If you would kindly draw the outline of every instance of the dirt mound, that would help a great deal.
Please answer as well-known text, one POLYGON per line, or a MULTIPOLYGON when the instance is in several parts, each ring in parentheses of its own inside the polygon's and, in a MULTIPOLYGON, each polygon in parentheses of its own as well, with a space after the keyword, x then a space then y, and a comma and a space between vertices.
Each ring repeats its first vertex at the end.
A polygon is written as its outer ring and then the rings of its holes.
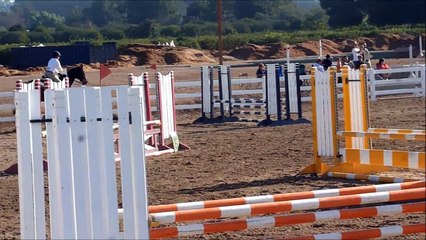
POLYGON ((158 46, 153 45, 149 45, 135 44, 136 45, 131 45, 125 49, 119 57, 119 58, 128 60, 136 65, 147 65, 151 64, 166 65, 188 64, 195 63, 212 63, 216 62, 215 58, 210 52, 188 48, 180 47, 158 46))

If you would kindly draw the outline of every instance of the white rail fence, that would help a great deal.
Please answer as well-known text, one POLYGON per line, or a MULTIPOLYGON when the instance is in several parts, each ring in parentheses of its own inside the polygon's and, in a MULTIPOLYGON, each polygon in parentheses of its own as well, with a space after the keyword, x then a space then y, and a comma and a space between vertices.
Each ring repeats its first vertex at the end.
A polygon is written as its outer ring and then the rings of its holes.
MULTIPOLYGON (((413 96, 426 96, 426 82, 425 78, 426 72, 425 66, 419 66, 382 70, 368 69, 367 74, 370 87, 370 97, 373 102, 383 96, 406 94, 410 94, 413 96), (382 74, 391 74, 389 80, 379 79, 382 74)), ((197 80, 181 81, 175 82, 176 94, 176 110, 183 110, 201 109, 201 80, 197 80)), ((15 92, 4 92, 0 94, 0 122, 14 122, 15 118, 12 114, 14 109, 13 98, 15 92)), ((241 84, 261 84, 264 80, 260 78, 233 78, 231 81, 233 87, 237 87, 241 84)), ((248 95, 259 95, 263 94, 263 89, 237 89, 233 90, 233 95, 239 96, 248 95)), ((311 87, 307 85, 301 87, 301 91, 307 93, 302 95, 302 102, 307 102, 311 101, 310 93, 311 87)), ((301 75, 301 80, 309 83, 310 75, 301 75)), ((285 88, 280 88, 281 93, 285 93, 285 88)), ((342 84, 337 84, 337 88, 342 88, 342 84)), ((217 97, 220 93, 216 91, 214 93, 217 97)), ((150 88, 154 88, 154 84, 150 84, 150 88)), ((151 99, 156 99, 152 94, 151 99)), ((156 91, 150 91, 154 93, 156 91)))

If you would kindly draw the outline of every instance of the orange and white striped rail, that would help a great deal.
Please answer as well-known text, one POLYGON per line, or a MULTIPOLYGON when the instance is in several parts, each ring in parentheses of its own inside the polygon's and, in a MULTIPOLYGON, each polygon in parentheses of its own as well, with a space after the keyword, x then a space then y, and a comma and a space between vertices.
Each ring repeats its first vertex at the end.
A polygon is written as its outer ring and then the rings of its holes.
POLYGON ((372 207, 336 210, 317 212, 277 216, 258 217, 247 219, 234 220, 215 223, 195 224, 164 228, 150 229, 150 238, 168 238, 190 236, 200 234, 207 234, 231 231, 237 231, 264 228, 280 227, 288 225, 326 221, 341 219, 346 219, 361 218, 392 215, 407 213, 425 212, 426 206, 426 202, 418 202, 416 203, 400 204, 372 207))
POLYGON ((285 238, 283 239, 302 240, 333 239, 346 240, 361 239, 380 238, 411 234, 423 233, 426 231, 426 227, 424 223, 422 224, 417 224, 401 226, 401 225, 392 226, 370 229, 360 230, 356 231, 340 232, 324 234, 319 234, 311 236, 302 237, 294 238, 285 238))
POLYGON ((323 208, 329 208, 367 204, 376 203, 391 202, 407 200, 426 199, 426 194, 424 186, 423 188, 418 188, 388 192, 368 193, 352 195, 309 199, 304 199, 288 201, 268 203, 252 204, 202 209, 156 213, 150 214, 153 224, 163 224, 179 222, 212 219, 222 218, 243 217, 254 215, 267 214, 286 212, 301 210, 311 210, 323 208))
POLYGON ((362 149, 346 149, 340 149, 339 152, 342 156, 342 162, 361 164, 381 166, 394 167, 406 168, 415 169, 420 169, 425 170, 425 152, 410 152, 406 151, 386 150, 362 149))
POLYGON ((406 140, 425 141, 426 139, 426 135, 422 134, 410 133, 390 133, 370 132, 364 132, 344 131, 337 131, 337 136, 342 138, 349 137, 361 137, 365 138, 386 139, 391 139, 406 140))
POLYGON ((410 179, 406 178, 390 177, 374 175, 350 174, 352 173, 329 172, 327 174, 328 177, 332 177, 345 179, 356 180, 363 180, 375 182, 390 183, 395 183, 412 182, 419 181, 419 179, 410 179))
POLYGON ((426 181, 414 181, 416 182, 386 184, 365 186, 343 188, 337 189, 328 189, 311 191, 279 194, 273 195, 267 195, 243 197, 237 198, 214 200, 201 201, 153 206, 149 206, 149 212, 152 213, 176 211, 201 209, 217 207, 261 203, 277 202, 295 200, 301 199, 318 198, 349 195, 364 193, 368 193, 400 190, 426 187, 426 181))
POLYGON ((379 133, 386 133, 393 134, 391 133, 409 134, 420 134, 425 135, 426 133, 426 131, 424 130, 406 129, 396 129, 378 128, 370 128, 366 131, 370 132, 379 133))

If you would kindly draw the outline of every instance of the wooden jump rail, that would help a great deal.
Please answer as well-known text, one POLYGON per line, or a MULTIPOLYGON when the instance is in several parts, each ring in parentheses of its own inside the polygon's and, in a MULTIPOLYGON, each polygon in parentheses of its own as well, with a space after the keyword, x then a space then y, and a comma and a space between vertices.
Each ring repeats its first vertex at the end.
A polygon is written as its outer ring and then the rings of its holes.
POLYGON ((426 131, 424 130, 406 129, 395 129, 377 128, 370 128, 369 127, 368 132, 385 133, 397 133, 414 134, 421 134, 425 135, 426 133, 426 131))
POLYGON ((389 177, 374 175, 350 174, 352 173, 329 172, 327 174, 328 177, 340 178, 352 180, 363 180, 375 182, 388 183, 397 183, 412 182, 419 181, 419 179, 400 178, 396 177, 389 177))
POLYGON ((337 136, 341 138, 350 137, 361 137, 365 138, 386 139, 407 140, 423 141, 426 141, 426 136, 425 134, 415 133, 391 133, 371 132, 363 132, 343 131, 337 131, 337 136))
POLYGON ((346 148, 344 149, 340 149, 339 152, 342 156, 342 162, 360 164, 365 164, 377 166, 396 167, 402 168, 417 169, 425 170, 425 152, 410 152, 406 151, 386 150, 362 149, 350 149, 346 148))
POLYGON ((149 213, 154 213, 175 211, 190 210, 210 208, 227 206, 240 205, 259 203, 277 202, 303 199, 350 195, 364 193, 372 193, 377 192, 401 190, 417 188, 426 187, 426 181, 416 181, 414 182, 385 184, 377 185, 353 187, 336 189, 331 189, 311 191, 270 195, 253 196, 237 198, 214 200, 182 203, 162 205, 150 206, 148 207, 149 213))
POLYGON ((416 203, 400 204, 372 207, 357 208, 326 211, 296 214, 281 216, 253 217, 255 218, 228 221, 215 223, 193 224, 174 227, 162 228, 155 228, 150 230, 150 238, 171 238, 196 235, 199 234, 209 234, 227 231, 237 231, 253 229, 278 227, 306 223, 312 223, 324 221, 351 219, 356 218, 361 218, 394 215, 408 213, 425 212, 426 206, 426 202, 418 202, 416 203))
POLYGON ((284 239, 301 240, 331 239, 351 240, 354 239, 380 238, 402 235, 420 233, 424 233, 426 230, 426 226, 423 224, 415 224, 402 226, 399 225, 379 228, 362 230, 354 231, 342 232, 323 234, 319 234, 310 236, 295 238, 286 238, 284 239))
POLYGON ((253 215, 267 214, 271 214, 303 210, 313 210, 323 208, 331 208, 376 203, 380 203, 410 200, 420 200, 426 198, 425 187, 405 190, 400 190, 388 192, 370 193, 358 194, 343 196, 328 197, 315 199, 305 199, 277 202, 241 205, 235 206, 229 206, 213 208, 192 210, 187 210, 170 212, 166 212, 150 214, 150 218, 154 224, 164 224, 181 222, 234 217, 245 217, 253 215))

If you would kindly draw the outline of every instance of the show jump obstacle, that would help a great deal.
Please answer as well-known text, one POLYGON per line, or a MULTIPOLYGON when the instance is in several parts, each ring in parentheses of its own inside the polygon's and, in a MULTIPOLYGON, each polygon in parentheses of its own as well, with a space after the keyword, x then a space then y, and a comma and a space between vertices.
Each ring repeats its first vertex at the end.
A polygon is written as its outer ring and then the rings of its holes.
POLYGON ((172 71, 165 75, 158 72, 156 73, 155 90, 156 88, 155 103, 156 111, 153 111, 153 104, 151 103, 150 86, 148 73, 146 72, 139 76, 135 76, 132 74, 128 74, 129 86, 141 86, 141 97, 144 115, 144 120, 146 124, 144 138, 146 142, 145 149, 146 156, 157 155, 174 152, 181 150, 186 150, 190 148, 184 144, 180 143, 177 133, 177 124, 175 103, 174 80, 174 72, 172 71), (167 144, 167 140, 171 141, 171 143, 167 144), (153 117, 157 114, 157 118, 153 117))
POLYGON ((266 64, 267 73, 263 78, 262 86, 263 94, 262 98, 234 98, 233 93, 230 66, 209 67, 205 66, 201 68, 202 96, 202 116, 196 122, 208 123, 241 121, 246 122, 256 122, 262 125, 270 125, 276 123, 286 124, 292 122, 291 115, 296 113, 298 122, 303 122, 300 89, 301 82, 299 77, 298 64, 291 63, 284 65, 284 83, 285 93, 284 100, 281 94, 281 77, 280 66, 273 64, 266 64), (242 117, 247 116, 264 116, 263 119, 242 117), (217 69, 218 80, 214 80, 214 70, 217 69), (215 113, 217 105, 219 108, 219 112, 217 118, 215 113), (285 107, 285 117, 283 120, 283 104, 285 107), (218 88, 218 97, 215 93, 216 88, 218 88))
POLYGON ((417 152, 375 149, 370 148, 370 139, 387 139, 425 142, 425 130, 370 128, 369 123, 368 91, 364 66, 359 70, 343 69, 343 103, 344 131, 337 131, 337 101, 335 89, 336 76, 334 67, 325 72, 314 70, 311 75, 312 95, 314 150, 314 163, 303 170, 301 173, 336 175, 334 172, 356 174, 368 174, 385 171, 390 167, 425 170, 425 152, 417 152), (344 140, 345 147, 339 149, 339 140, 344 140), (326 163, 329 158, 334 163, 330 165, 326 163))
MULTIPOLYGON (((90 87, 46 91, 46 113, 44 118, 37 106, 39 102, 39 94, 35 91, 18 91, 15 96, 19 176, 21 238, 36 239, 47 237, 46 204, 48 204, 50 238, 57 239, 143 239, 187 236, 250 229, 276 227, 303 223, 404 214, 425 213, 425 181, 400 183, 271 195, 155 206, 147 207, 148 200, 145 169, 144 132, 146 124, 142 106, 142 89, 138 87, 121 86, 117 87, 94 88, 90 87), (48 176, 48 201, 45 201, 44 187, 45 185, 42 164, 44 151, 40 132, 42 123, 46 124, 47 137, 46 150, 49 163, 48 176), (120 142, 119 146, 120 162, 116 163, 114 149, 113 97, 117 99, 117 117, 120 142), (296 213, 278 216, 262 216, 260 215, 331 208, 335 210, 296 213), (174 226, 160 226, 164 224, 208 220, 212 219, 214 222, 174 226), (117 182, 117 170, 119 168, 121 181, 117 182), (357 208, 335 209, 348 206, 357 206, 357 208), (375 203, 380 206, 362 206, 375 203), (237 217, 251 217, 239 219, 228 219, 237 217), (389 203, 403 201, 403 204, 389 203), (123 209, 118 209, 119 202, 123 209)), ((379 236, 390 236, 426 232, 424 223, 416 222, 412 217, 412 225, 384 227, 379 236)), ((378 231, 369 230, 353 233, 336 233, 326 236, 355 236, 358 240, 378 231)))

